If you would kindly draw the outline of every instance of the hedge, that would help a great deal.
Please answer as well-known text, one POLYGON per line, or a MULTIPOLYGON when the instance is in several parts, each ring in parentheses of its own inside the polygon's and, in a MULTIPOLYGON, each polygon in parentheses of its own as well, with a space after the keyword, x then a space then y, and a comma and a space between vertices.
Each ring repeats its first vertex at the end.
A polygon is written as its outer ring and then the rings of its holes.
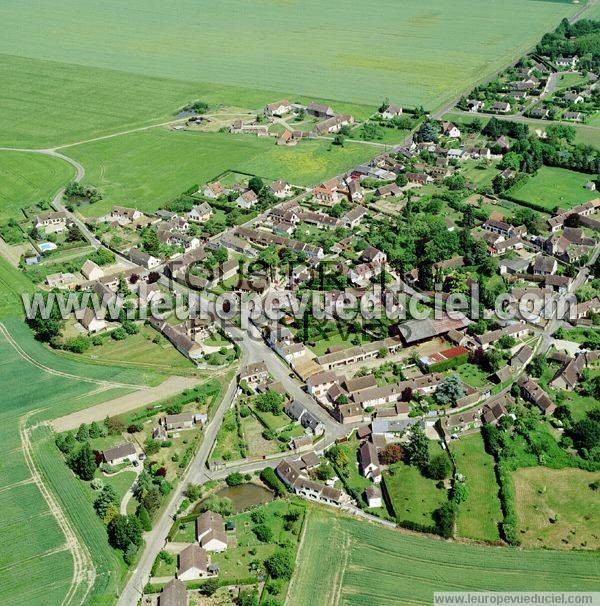
POLYGON ((276 495, 280 497, 285 495, 287 491, 286 487, 276 474, 274 469, 271 467, 266 467, 261 471, 260 475, 260 479, 276 493, 276 495))
POLYGON ((469 356, 470 354, 466 353, 459 356, 439 362, 440 363, 433 364, 428 367, 428 371, 431 373, 440 372, 460 366, 468 362, 469 356))

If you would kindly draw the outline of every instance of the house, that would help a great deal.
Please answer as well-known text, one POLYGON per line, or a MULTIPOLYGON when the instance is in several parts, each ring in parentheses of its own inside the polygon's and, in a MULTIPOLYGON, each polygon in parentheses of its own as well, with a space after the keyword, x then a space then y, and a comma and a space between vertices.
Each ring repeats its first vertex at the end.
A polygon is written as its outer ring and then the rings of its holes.
POLYGON ((482 418, 483 422, 488 424, 497 425, 500 419, 508 413, 507 409, 502 401, 498 401, 498 402, 487 404, 483 407, 482 412, 482 418))
POLYGON ((300 417, 300 423, 305 430, 306 435, 318 435, 324 432, 324 427, 322 423, 312 414, 307 411, 300 417))
POLYGON ((188 336, 185 324, 173 326, 165 321, 158 319, 154 317, 150 317, 148 321, 153 328, 164 335, 176 348, 183 355, 194 361, 203 356, 204 352, 202 346, 198 343, 194 341, 188 336))
POLYGON ((194 206, 187 216, 189 220, 195 222, 200 223, 204 223, 212 217, 213 213, 212 209, 208 203, 204 202, 204 203, 194 206))
POLYGON ((378 187, 375 191, 375 195, 380 198, 393 197, 399 196, 403 193, 401 189, 396 183, 392 183, 378 187))
POLYGON ((217 182, 210 183, 205 186, 202 192, 205 197, 212 199, 216 199, 225 194, 226 191, 220 182, 216 181, 217 182))
POLYGON ((453 123, 449 122, 442 122, 441 129, 442 134, 447 137, 452 138, 460 138, 461 132, 453 123))
POLYGON ((550 383, 550 387, 573 391, 581 379, 585 369, 600 358, 600 352, 595 351, 579 353, 575 358, 568 357, 550 383))
POLYGON ((542 107, 537 107, 532 109, 529 113, 529 114, 532 118, 541 119, 546 119, 548 118, 550 114, 549 109, 542 107))
POLYGON ((325 119, 334 117, 335 113, 331 107, 326 105, 312 102, 306 108, 306 113, 311 116, 325 119))
POLYGON ((583 103, 585 100, 583 96, 576 92, 570 91, 569 91, 564 94, 563 99, 566 102, 570 104, 576 104, 583 103))
POLYGON ((211 511, 205 511, 196 519, 196 533, 197 539, 201 547, 207 551, 221 552, 227 549, 228 545, 222 515, 211 511))
POLYGON ((381 116, 386 119, 391 119, 398 116, 401 116, 403 112, 402 108, 396 105, 389 105, 385 110, 381 112, 381 116))
POLYGON ((258 198, 256 194, 253 190, 246 190, 236 199, 236 203, 239 208, 245 209, 249 209, 256 205, 258 201, 258 198))
POLYGON ((91 281, 99 280, 100 278, 104 277, 104 271, 94 262, 88 259, 84 264, 81 270, 81 272, 85 278, 91 281))
POLYGON ((209 570, 209 556, 208 552, 197 544, 193 543, 180 552, 179 557, 179 565, 177 571, 177 578, 182 581, 190 581, 214 575, 209 570))
POLYGON ((583 114, 580 112, 574 112, 568 111, 570 112, 565 112, 562 117, 565 120, 580 122, 583 120, 583 114))
POLYGON ((363 420, 364 414, 363 408, 359 404, 353 403, 338 405, 334 412, 334 415, 338 422, 344 424, 348 424, 360 422, 363 420))
POLYGON ((361 254, 361 261, 371 264, 379 266, 385 264, 387 261, 387 255, 382 251, 372 246, 369 246, 363 250, 361 254))
POLYGON ((152 439, 158 441, 163 442, 167 440, 168 439, 168 435, 166 430, 163 426, 159 424, 155 428, 152 433, 152 439))
POLYGON ((351 179, 347 181, 348 193, 350 201, 355 202, 359 202, 363 200, 364 196, 364 190, 360 184, 358 180, 351 179))
POLYGON ((336 178, 320 184, 313 189, 313 194, 316 199, 321 202, 332 205, 340 201, 343 197, 339 190, 339 182, 336 178))
POLYGON ((47 275, 45 281, 47 286, 51 288, 70 288, 74 286, 76 282, 76 278, 74 274, 69 272, 64 273, 60 272, 47 275))
POLYGON ((504 236, 508 236, 512 235, 513 231, 513 226, 503 221, 499 221, 491 219, 488 219, 482 226, 483 229, 490 232, 504 236))
POLYGON ((365 500, 369 508, 378 508, 383 506, 381 487, 375 485, 371 485, 365 489, 364 494, 365 500))
POLYGON ((600 297, 596 296, 596 297, 592 299, 578 304, 576 310, 576 317, 578 320, 587 317, 590 312, 595 313, 600 313, 600 297))
POLYGON ((138 220, 144 216, 142 212, 132 208, 120 206, 114 206, 111 211, 109 217, 111 222, 116 222, 122 225, 126 225, 138 220))
POLYGON ((524 399, 538 406, 543 414, 547 416, 553 413, 556 408, 556 404, 552 401, 546 392, 534 381, 524 375, 518 383, 521 390, 521 393, 524 399))
POLYGON ((314 398, 319 399, 324 398, 329 390, 338 380, 337 375, 332 371, 324 371, 311 376, 307 379, 306 383, 308 391, 314 398))
POLYGON ((180 579, 172 578, 164 587, 158 598, 158 606, 188 606, 188 598, 185 584, 180 579))
POLYGON ((538 255, 535 259, 532 266, 533 275, 539 276, 543 276, 552 275, 556 273, 558 266, 556 259, 555 258, 542 255, 538 255))
POLYGON ((269 188, 271 192, 275 197, 280 198, 284 198, 290 195, 291 191, 291 186, 286 181, 280 180, 276 180, 271 184, 269 188))
POLYGON ((471 113, 476 113, 480 111, 484 108, 484 104, 482 101, 474 99, 471 99, 467 100, 467 105, 468 111, 473 112, 471 113))
POLYGON ((239 382, 244 381, 250 385, 254 386, 267 381, 269 377, 269 372, 264 362, 259 362, 250 364, 241 369, 239 377, 239 382))
POLYGON ((362 206, 354 206, 351 210, 344 214, 341 218, 342 225, 348 229, 356 228, 362 221, 364 217, 368 215, 367 209, 362 206))
POLYGON ((471 433, 481 427, 481 422, 480 411, 475 409, 470 409, 454 414, 445 416, 440 419, 440 428, 443 434, 448 438, 456 439, 462 434, 471 433))
POLYGON ((316 125, 311 132, 312 136, 320 136, 326 133, 332 134, 340 131, 344 127, 354 124, 354 117, 348 114, 344 114, 329 118, 316 125))
POLYGON ((135 448, 134 444, 130 442, 127 442, 114 447, 104 450, 101 454, 103 461, 110 465, 118 465, 127 461, 131 463, 137 462, 139 457, 135 448))
POLYGON ((432 178, 425 173, 419 173, 407 172, 406 176, 409 183, 418 185, 422 186, 427 184, 432 178))
POLYGON ((579 57, 575 55, 571 57, 558 57, 556 60, 556 65, 559 67, 569 68, 574 69, 579 61, 579 57))
POLYGON ((510 103, 506 102, 496 102, 491 106, 491 110, 492 112, 501 113, 506 113, 510 112, 511 108, 511 107, 510 103))
POLYGON ((382 477, 376 448, 372 441, 366 440, 362 444, 359 449, 359 459, 361 474, 365 477, 372 480, 376 483, 380 482, 382 477))
POLYGON ((283 99, 283 100, 272 103, 265 106, 264 111, 264 115, 268 117, 275 116, 280 117, 292 111, 292 105, 287 99, 283 99))
POLYGON ((143 251, 136 247, 132 247, 129 251, 128 255, 130 260, 134 263, 143 267, 147 269, 154 269, 160 265, 160 260, 153 256, 143 251))
POLYGON ((166 430, 186 429, 193 428, 195 423, 195 415, 191 412, 185 412, 177 414, 167 415, 161 419, 161 421, 166 430))
POLYGON ((84 329, 90 334, 99 332, 107 328, 108 325, 105 319, 97 317, 97 316, 93 308, 87 307, 83 315, 79 320, 84 329))
POLYGON ((292 400, 284 405, 284 412, 292 421, 299 422, 302 417, 307 411, 305 407, 297 400, 292 400))
POLYGON ((297 463, 289 459, 285 459, 276 467, 276 473, 283 483, 291 489, 299 496, 322 503, 340 506, 350 503, 350 497, 341 491, 331 487, 311 481, 300 468, 297 463))
POLYGON ((492 344, 496 342, 504 336, 510 336, 518 340, 531 332, 531 328, 524 322, 518 322, 496 330, 487 332, 481 335, 474 335, 473 339, 478 346, 482 349, 485 350, 492 344))
POLYGON ((529 345, 525 344, 510 360, 510 365, 513 369, 517 369, 524 368, 528 364, 531 359, 533 355, 533 349, 529 345))
POLYGON ((37 229, 43 228, 48 232, 59 232, 65 230, 67 226, 67 213, 63 211, 57 212, 47 212, 36 215, 33 221, 33 226, 37 229))
POLYGON ((590 181, 585 184, 585 189, 589 191, 596 191, 596 184, 594 181, 590 181))
POLYGON ((567 276, 551 275, 547 275, 544 282, 544 286, 552 288, 555 291, 561 294, 563 294, 569 291, 573 279, 567 276))

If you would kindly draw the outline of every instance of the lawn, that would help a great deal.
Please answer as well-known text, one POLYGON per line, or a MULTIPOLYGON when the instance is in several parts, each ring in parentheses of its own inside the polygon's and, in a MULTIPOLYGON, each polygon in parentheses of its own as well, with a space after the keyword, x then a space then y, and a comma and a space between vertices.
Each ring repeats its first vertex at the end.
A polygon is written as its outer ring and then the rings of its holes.
POLYGON ((244 458, 244 453, 242 452, 243 444, 238 433, 238 426, 234 409, 229 409, 225 414, 220 428, 218 432, 214 448, 210 456, 210 460, 215 461, 221 461, 238 460, 244 458))
POLYGON ((591 482, 600 480, 600 474, 574 469, 553 470, 543 467, 518 469, 513 475, 515 490, 515 501, 519 523, 520 537, 524 546, 529 547, 548 546, 557 549, 589 549, 594 550, 600 548, 600 537, 598 531, 598 520, 600 516, 600 492, 592 490, 589 486, 591 482))
MULTIPOLYGON (((384 486, 392 509, 389 513, 394 516, 399 523, 406 522, 415 523, 429 528, 433 527, 432 513, 447 501, 447 491, 436 486, 437 482, 423 476, 418 468, 401 462, 389 466, 383 477, 384 486)), ((437 443, 430 442, 430 454, 438 454, 441 450, 437 443)))
POLYGON ((252 457, 259 457, 263 455, 273 454, 281 451, 278 447, 279 442, 276 440, 266 440, 262 435, 264 428, 262 424, 251 414, 246 417, 241 419, 241 427, 248 450, 252 457))
POLYGON ((69 181, 74 174, 74 169, 62 160, 39 154, 16 152, 0 151, 0 222, 13 217, 19 220, 23 219, 23 214, 19 211, 23 207, 53 197, 59 189, 69 181))
POLYGON ((502 519, 502 514, 497 494, 498 489, 495 476, 493 458, 485 452, 483 441, 481 434, 477 433, 462 437, 458 440, 452 441, 450 447, 458 472, 465 477, 468 490, 468 497, 466 501, 460 504, 457 522, 458 535, 477 540, 490 541, 500 540, 498 524, 502 519))
POLYGON ((276 146, 274 140, 242 135, 233 136, 225 133, 175 132, 160 128, 68 148, 65 152, 82 163, 86 169, 85 182, 98 187, 104 196, 103 200, 81 209, 86 214, 97 216, 102 215, 114 205, 127 200, 128 205, 151 212, 194 185, 203 184, 229 169, 259 175, 268 179, 282 178, 298 185, 313 185, 322 180, 359 164, 377 153, 377 148, 357 143, 348 143, 345 147, 333 146, 327 141, 305 141, 292 148, 276 146))
POLYGON ((303 95, 376 105, 385 97, 404 105, 423 105, 432 109, 468 89, 478 80, 510 63, 565 17, 575 13, 576 7, 566 2, 541 2, 533 0, 507 0, 503 2, 458 0, 450 5, 443 0, 432 0, 426 4, 405 0, 385 0, 366 12, 361 5, 334 0, 325 7, 319 0, 309 0, 301 5, 285 2, 243 3, 239 0, 218 3, 178 0, 166 3, 132 0, 125 5, 112 0, 99 4, 62 0, 49 4, 25 0, 5 3, 0 8, 0 53, 93 68, 103 68, 160 78, 153 90, 144 79, 137 88, 113 73, 84 69, 65 85, 80 94, 55 93, 59 82, 55 72, 65 66, 50 67, 51 102, 44 103, 34 94, 43 86, 29 83, 36 78, 26 73, 26 91, 8 94, 9 122, 16 121, 22 130, 35 129, 39 120, 27 125, 40 106, 58 105, 62 111, 59 121, 76 123, 85 110, 94 126, 111 119, 111 110, 117 110, 116 122, 142 120, 164 111, 168 101, 202 94, 209 88, 199 82, 277 91, 270 96, 303 95), (19 99, 31 97, 31 104, 19 111, 19 99), (70 117, 73 105, 80 111, 70 117))
POLYGON ((597 192, 589 191, 583 186, 590 180, 590 175, 565 169, 543 166, 536 175, 527 179, 525 183, 510 192, 513 197, 539 206, 542 210, 551 211, 557 206, 568 209, 597 197, 597 192))
POLYGON ((487 374, 481 370, 478 366, 470 363, 466 363, 450 371, 450 374, 456 374, 466 383, 472 387, 478 389, 488 384, 489 383, 487 374))
POLYGON ((432 604, 434 591, 600 591, 600 580, 597 573, 598 560, 596 554, 576 553, 569 554, 553 551, 513 550, 439 541, 413 534, 409 534, 352 518, 325 508, 310 507, 297 560, 297 569, 289 591, 288 606, 311 606, 315 604, 343 604, 347 606, 415 604, 432 604))

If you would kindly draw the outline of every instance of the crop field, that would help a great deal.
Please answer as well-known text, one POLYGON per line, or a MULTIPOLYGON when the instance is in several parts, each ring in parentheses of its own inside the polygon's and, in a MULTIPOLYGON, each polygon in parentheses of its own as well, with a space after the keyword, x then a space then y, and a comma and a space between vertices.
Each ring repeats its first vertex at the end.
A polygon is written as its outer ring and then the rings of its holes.
POLYGON ((600 591, 600 579, 597 574, 597 555, 581 553, 566 554, 554 551, 536 551, 495 548, 435 540, 414 534, 408 534, 351 518, 320 508, 310 507, 306 529, 297 558, 296 573, 290 587, 288 605, 293 606, 309 606, 316 604, 359 606, 370 604, 386 605, 432 603, 433 591, 600 591))
POLYGON ((594 191, 587 190, 584 186, 591 179, 591 175, 576 172, 565 169, 543 166, 536 175, 530 178, 523 184, 510 192, 513 197, 535 204, 548 211, 552 211, 557 206, 568 209, 592 199, 596 198, 598 194, 594 191))
MULTIPOLYGON (((0 435, 5 451, 0 464, 0 484, 3 488, 0 499, 4 519, 0 524, 0 543, 12 546, 10 550, 4 550, 0 565, 0 589, 11 594, 14 603, 33 606, 41 603, 58 604, 64 599, 72 583, 73 558, 65 543, 65 538, 43 495, 33 481, 32 472, 27 463, 18 426, 23 415, 36 410, 36 419, 45 419, 103 401, 115 394, 112 389, 101 390, 97 384, 81 381, 76 377, 90 377, 140 383, 140 372, 78 363, 63 359, 33 340, 31 333, 18 317, 2 316, 2 322, 23 349, 20 353, 0 334, 0 357, 2 361, 0 381, 3 387, 2 410, 0 414, 0 435), (23 355, 32 357, 40 367, 24 359, 23 355), (59 373, 71 373, 72 378, 59 373)), ((35 431, 31 439, 33 460, 45 481, 68 512, 76 533, 89 546, 97 573, 96 584, 91 595, 114 595, 121 575, 120 563, 106 543, 105 530, 91 508, 86 496, 77 494, 78 485, 60 457, 48 429, 42 428, 35 431)), ((7 272, 9 283, 14 286, 12 272, 7 272)), ((73 603, 77 603, 81 595, 76 592, 73 603)), ((2 307, 3 312, 11 311, 10 307, 2 307)), ((104 602, 92 600, 98 605, 104 602)))
POLYGON ((451 442, 450 449, 454 458, 459 473, 465 476, 468 490, 468 497, 466 501, 460 504, 457 522, 458 535, 477 540, 490 541, 500 540, 498 524, 502 519, 502 514, 497 494, 496 482, 493 458, 485 452, 483 441, 481 434, 477 433, 466 436, 451 442))
POLYGON ((0 152, 0 222, 13 217, 21 220, 24 216, 19 212, 22 207, 50 198, 74 175, 74 169, 61 160, 47 156, 22 152, 6 152, 0 152))
POLYGON ((531 547, 547 546, 557 549, 586 549, 595 550, 600 548, 600 532, 597 524, 600 514, 600 494, 589 487, 593 481, 600 481, 600 473, 593 473, 576 469, 555 470, 543 467, 519 468, 513 475, 515 487, 515 501, 519 523, 520 537, 524 546, 531 547))
MULTIPOLYGON (((361 5, 335 0, 327 4, 312 0, 299 4, 292 2, 265 2, 249 4, 234 0, 217 3, 183 0, 167 3, 133 0, 125 5, 114 0, 98 4, 61 0, 52 3, 26 0, 3 3, 0 12, 0 53, 120 71, 183 82, 200 82, 230 85, 372 104, 387 96, 398 104, 434 107, 453 97, 483 76, 509 63, 565 17, 576 11, 570 2, 523 0, 507 0, 503 2, 458 0, 450 5, 444 0, 432 0, 425 4, 411 0, 384 0, 366 12, 361 5), (48 35, 40 35, 38 23, 44 23, 48 35)), ((136 103, 127 91, 122 112, 131 112, 136 103)))
POLYGON ((332 146, 329 141, 304 141, 295 147, 287 148, 276 146, 273 139, 264 140, 253 136, 213 133, 174 132, 162 129, 147 131, 68 148, 65 153, 82 163, 86 169, 85 182, 99 188, 104 197, 100 202, 80 208, 83 214, 101 216, 115 204, 124 203, 146 211, 153 211, 195 184, 202 184, 229 169, 255 174, 272 179, 283 178, 296 185, 314 185, 320 180, 342 172, 375 155, 377 148, 357 143, 347 143, 345 147, 332 146))

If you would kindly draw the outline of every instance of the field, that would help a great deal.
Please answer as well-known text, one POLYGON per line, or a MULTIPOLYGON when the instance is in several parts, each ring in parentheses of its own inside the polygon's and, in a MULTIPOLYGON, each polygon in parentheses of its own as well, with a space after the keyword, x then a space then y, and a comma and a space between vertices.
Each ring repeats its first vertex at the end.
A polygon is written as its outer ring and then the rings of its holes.
POLYGON ((314 604, 357 606, 372 604, 383 606, 403 604, 430 604, 436 591, 600 591, 600 580, 597 574, 597 557, 591 554, 501 549, 434 540, 414 534, 407 534, 337 514, 329 510, 310 507, 306 527, 298 556, 296 574, 290 587, 288 606, 310 606, 314 604))
POLYGON ((82 213, 98 216, 103 214, 114 205, 124 201, 142 210, 153 211, 192 186, 203 183, 230 169, 259 175, 268 179, 283 178, 296 185, 313 185, 326 177, 340 173, 373 156, 376 148, 358 143, 348 143, 343 148, 331 145, 329 141, 306 141, 295 147, 287 148, 276 146, 272 139, 262 139, 252 136, 211 133, 175 132, 164 129, 146 131, 68 148, 65 153, 81 162, 86 169, 85 183, 99 187, 105 198, 96 204, 82 208, 82 213))
POLYGON ((497 496, 497 492, 493 458, 485 452, 482 436, 478 433, 466 436, 451 442, 450 448, 456 464, 458 472, 465 476, 468 490, 468 499, 460 505, 457 521, 457 527, 458 535, 477 540, 490 541, 496 541, 500 539, 498 528, 498 524, 502 519, 502 514, 497 496))
POLYGON ((583 188, 590 179, 590 175, 564 169, 543 166, 535 176, 530 178, 521 186, 510 191, 513 197, 535 204, 548 211, 552 211, 557 205, 564 209, 569 209, 577 205, 597 197, 597 193, 583 188))
POLYGON ((200 96, 219 102, 253 101, 256 107, 275 97, 300 95, 374 105, 385 97, 407 106, 422 105, 433 108, 454 97, 488 73, 500 69, 576 9, 570 3, 511 0, 501 3, 459 0, 450 6, 443 0, 433 0, 426 5, 409 0, 386 0, 371 11, 336 0, 325 7, 316 0, 308 0, 299 12, 295 3, 263 2, 249 6, 237 0, 216 3, 179 0, 168 4, 133 0, 125 6, 113 0, 97 5, 65 0, 49 3, 28 0, 3 3, 0 9, 0 72, 4 90, 0 94, 0 140, 9 145, 68 143, 102 133, 133 127, 169 117, 182 104, 200 96), (39 32, 39 23, 46 24, 45 35, 39 32), (44 106, 43 120, 37 113, 44 106))
POLYGON ((531 547, 547 546, 557 549, 589 549, 594 550, 600 548, 600 533, 598 527, 598 520, 600 516, 600 493, 589 488, 591 482, 600 480, 600 473, 592 473, 575 469, 554 470, 543 467, 518 469, 513 475, 515 487, 515 499, 519 522, 520 537, 524 546, 531 547))
POLYGON ((14 217, 21 220, 24 216, 18 211, 23 207, 52 197, 74 174, 74 170, 66 163, 58 159, 43 155, 21 152, 0 152, 0 221, 14 217))

